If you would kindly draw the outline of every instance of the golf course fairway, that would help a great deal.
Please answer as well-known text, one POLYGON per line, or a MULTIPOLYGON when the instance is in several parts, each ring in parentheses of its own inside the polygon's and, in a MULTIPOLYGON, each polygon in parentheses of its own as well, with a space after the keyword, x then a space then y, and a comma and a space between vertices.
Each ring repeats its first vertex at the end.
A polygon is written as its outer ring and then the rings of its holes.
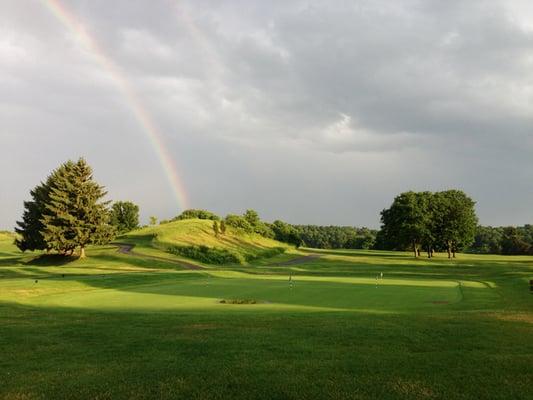
POLYGON ((272 258, 258 259, 245 265, 211 266, 176 257, 133 237, 127 252, 118 245, 90 248, 87 260, 70 260, 19 253, 7 238, 0 241, 0 399, 82 398, 121 399, 178 398, 189 399, 307 399, 314 398, 337 399, 481 399, 531 398, 533 376, 533 295, 529 293, 528 280, 533 278, 533 257, 482 256, 461 254, 453 261, 439 254, 433 260, 415 259, 408 253, 369 251, 290 250, 272 258))

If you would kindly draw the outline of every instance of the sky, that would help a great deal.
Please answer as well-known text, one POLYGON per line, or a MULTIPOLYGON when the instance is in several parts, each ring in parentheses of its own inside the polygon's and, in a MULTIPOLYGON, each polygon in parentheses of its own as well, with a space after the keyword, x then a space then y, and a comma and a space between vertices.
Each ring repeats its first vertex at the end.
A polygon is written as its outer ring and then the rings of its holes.
POLYGON ((131 200, 140 206, 143 223, 152 215, 167 220, 187 208, 205 208, 223 215, 255 208, 265 220, 281 219, 293 223, 379 227, 379 213, 402 191, 462 189, 476 201, 478 216, 483 225, 520 225, 533 222, 533 2, 526 0, 264 1, 94 0, 0 0, 0 229, 12 229, 29 197, 29 191, 65 160, 83 157, 93 166, 95 179, 107 188, 109 200, 131 200))

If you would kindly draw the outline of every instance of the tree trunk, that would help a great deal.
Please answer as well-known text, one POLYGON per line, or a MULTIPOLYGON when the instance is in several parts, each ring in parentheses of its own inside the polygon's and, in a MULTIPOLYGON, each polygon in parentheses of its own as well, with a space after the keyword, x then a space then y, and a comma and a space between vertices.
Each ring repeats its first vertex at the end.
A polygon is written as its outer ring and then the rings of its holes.
POLYGON ((80 249, 80 257, 78 258, 82 259, 86 257, 85 250, 86 249, 82 246, 80 249))
POLYGON ((432 254, 433 252, 431 246, 428 246, 427 248, 428 258, 432 258, 433 254, 432 254))
POLYGON ((456 244, 452 242, 452 252, 453 258, 456 258, 456 253, 457 249, 455 245, 456 244))
POLYGON ((451 257, 451 253, 452 247, 451 249, 451 244, 448 240, 447 245, 447 249, 448 257, 449 259, 453 258, 451 257))
POLYGON ((416 242, 413 242, 413 246, 414 256, 416 259, 418 256, 418 251, 416 242))

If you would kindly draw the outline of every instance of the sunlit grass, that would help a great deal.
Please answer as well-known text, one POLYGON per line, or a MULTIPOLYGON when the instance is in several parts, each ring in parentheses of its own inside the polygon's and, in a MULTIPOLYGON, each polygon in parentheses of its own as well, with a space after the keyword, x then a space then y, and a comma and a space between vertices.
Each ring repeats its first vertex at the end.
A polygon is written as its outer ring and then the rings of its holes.
MULTIPOLYGON (((152 228, 150 235, 132 233, 126 240, 136 244, 133 254, 120 254, 115 246, 90 247, 87 260, 39 258, 39 254, 20 254, 12 244, 12 237, 0 238, 0 398, 223 398, 246 399, 299 398, 430 399, 528 398, 533 371, 533 295, 529 294, 528 280, 533 278, 533 257, 462 255, 452 261, 440 253, 433 260, 412 258, 410 253, 364 251, 319 251, 311 249, 256 261, 252 265, 206 266, 199 270, 190 270, 180 264, 181 260, 166 252, 163 243, 189 243, 196 234, 196 243, 220 245, 205 222, 179 225, 152 228), (301 263, 284 265, 290 258, 320 252, 322 257, 301 263), (254 304, 227 304, 233 300, 252 299, 254 304)), ((272 242, 241 237, 242 243, 231 242, 228 246, 256 247, 271 246, 272 242)))

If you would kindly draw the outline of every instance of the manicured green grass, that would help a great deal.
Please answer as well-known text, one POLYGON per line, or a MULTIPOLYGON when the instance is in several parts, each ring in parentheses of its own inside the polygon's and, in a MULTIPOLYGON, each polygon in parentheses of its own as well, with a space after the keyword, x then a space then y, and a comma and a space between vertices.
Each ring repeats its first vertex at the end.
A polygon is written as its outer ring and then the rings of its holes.
MULTIPOLYGON (((162 250, 161 242, 187 241, 197 233, 175 233, 169 231, 147 240, 145 235, 131 235, 127 240, 138 243, 135 255, 119 254, 113 246, 89 249, 89 259, 60 263, 60 259, 35 260, 33 255, 22 255, 11 246, 12 237, 0 240, 0 399, 69 398, 130 399, 173 398, 194 399, 307 399, 316 398, 339 399, 489 399, 530 398, 533 378, 533 294, 529 293, 528 280, 533 278, 533 257, 514 257, 459 255, 458 260, 447 260, 443 254, 432 260, 415 260, 407 253, 360 251, 321 251, 322 257, 283 266, 283 262, 303 255, 288 254, 244 266, 234 265, 191 270, 180 267, 175 258, 162 250), (227 304, 244 300, 254 300, 256 304, 227 304)), ((243 240, 243 246, 251 246, 249 238, 243 240)), ((319 252, 305 249, 302 254, 319 252)))

